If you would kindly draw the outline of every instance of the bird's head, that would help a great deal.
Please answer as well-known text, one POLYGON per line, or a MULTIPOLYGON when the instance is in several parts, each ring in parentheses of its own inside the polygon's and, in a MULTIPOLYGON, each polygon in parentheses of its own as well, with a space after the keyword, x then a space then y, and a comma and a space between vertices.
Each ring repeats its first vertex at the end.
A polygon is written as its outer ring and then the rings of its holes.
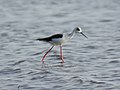
POLYGON ((87 38, 87 36, 83 33, 81 28, 79 27, 77 27, 74 29, 75 33, 79 33, 83 35, 83 36, 87 38))

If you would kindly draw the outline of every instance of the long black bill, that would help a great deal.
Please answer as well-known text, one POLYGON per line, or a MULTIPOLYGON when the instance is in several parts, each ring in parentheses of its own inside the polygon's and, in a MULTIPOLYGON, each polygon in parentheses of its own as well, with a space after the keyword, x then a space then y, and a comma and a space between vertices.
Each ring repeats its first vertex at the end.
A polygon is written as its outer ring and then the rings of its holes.
POLYGON ((82 35, 88 39, 88 37, 84 34, 81 32, 82 35))

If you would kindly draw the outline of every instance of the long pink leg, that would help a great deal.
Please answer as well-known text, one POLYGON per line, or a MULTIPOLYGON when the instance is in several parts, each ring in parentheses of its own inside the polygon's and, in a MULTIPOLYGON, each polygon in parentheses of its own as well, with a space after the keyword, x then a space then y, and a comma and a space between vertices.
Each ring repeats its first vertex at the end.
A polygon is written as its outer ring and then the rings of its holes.
POLYGON ((62 51, 62 46, 60 44, 60 57, 62 61, 63 64, 64 62, 62 51))
POLYGON ((54 46, 52 46, 46 53, 43 57, 42 60, 43 64, 44 63, 44 59, 49 52, 51 51, 54 46))

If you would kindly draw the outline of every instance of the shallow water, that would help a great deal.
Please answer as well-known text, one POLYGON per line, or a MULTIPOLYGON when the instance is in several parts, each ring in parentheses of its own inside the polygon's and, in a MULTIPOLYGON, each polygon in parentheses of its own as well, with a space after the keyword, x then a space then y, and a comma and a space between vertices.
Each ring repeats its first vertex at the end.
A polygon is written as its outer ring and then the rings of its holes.
POLYGON ((120 1, 118 0, 57 0, 10 0, 12 1, 6 0, 0 0, 0 61, 0 90, 120 90, 120 18, 120 1), (42 64, 41 59, 44 54, 44 50, 48 49, 50 46, 49 44, 42 42, 35 41, 36 38, 41 37, 48 36, 56 33, 67 32, 71 32, 75 26, 80 26, 85 34, 88 36, 88 40, 81 35, 77 35, 69 42, 63 45, 63 50, 65 63, 63 64, 60 63, 59 54, 59 47, 55 47, 49 55, 45 58, 45 64, 42 64))

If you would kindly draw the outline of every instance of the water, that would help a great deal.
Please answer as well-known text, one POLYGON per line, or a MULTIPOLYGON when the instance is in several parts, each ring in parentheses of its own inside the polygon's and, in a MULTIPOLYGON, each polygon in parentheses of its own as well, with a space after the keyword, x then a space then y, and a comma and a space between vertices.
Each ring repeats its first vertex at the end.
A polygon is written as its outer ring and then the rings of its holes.
POLYGON ((120 1, 118 0, 57 0, 0 0, 0 90, 120 90, 120 1), (73 30, 76 26, 80 26, 83 30, 84 33, 88 36, 88 40, 81 35, 75 36, 70 42, 63 45, 63 50, 65 63, 63 64, 60 63, 59 54, 59 50, 57 46, 54 50, 49 54, 45 60, 45 64, 42 64, 40 60, 44 54, 42 52, 50 47, 50 45, 43 42, 40 42, 33 40, 39 37, 49 36, 56 33, 65 32, 69 32, 73 30))

